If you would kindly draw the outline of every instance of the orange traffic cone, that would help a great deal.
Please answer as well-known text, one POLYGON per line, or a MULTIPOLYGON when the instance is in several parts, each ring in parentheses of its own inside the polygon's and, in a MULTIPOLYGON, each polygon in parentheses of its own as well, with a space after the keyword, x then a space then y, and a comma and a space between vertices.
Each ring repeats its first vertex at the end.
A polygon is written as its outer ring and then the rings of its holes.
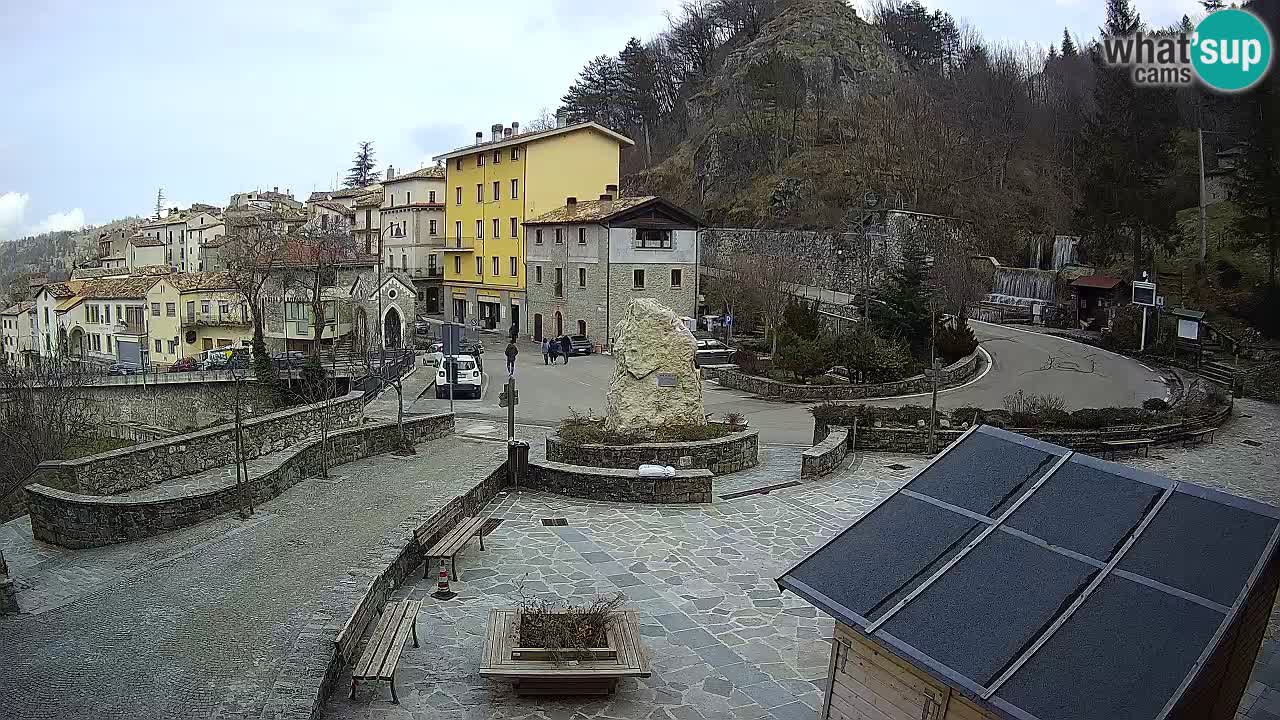
POLYGON ((440 562, 437 591, 431 597, 442 600, 451 599, 457 595, 450 590, 449 573, 442 558, 440 562))

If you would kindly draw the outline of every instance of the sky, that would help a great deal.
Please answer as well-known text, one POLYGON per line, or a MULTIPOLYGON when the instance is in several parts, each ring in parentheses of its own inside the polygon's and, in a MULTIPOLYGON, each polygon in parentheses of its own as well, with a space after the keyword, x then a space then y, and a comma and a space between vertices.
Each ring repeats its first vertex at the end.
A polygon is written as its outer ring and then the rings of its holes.
MULTIPOLYGON (((0 112, 0 240, 152 213, 160 187, 170 207, 197 202, 224 206, 233 192, 280 187, 303 199, 313 190, 330 189, 350 165, 358 142, 373 141, 379 170, 390 164, 409 171, 430 163, 431 156, 466 144, 494 123, 530 122, 545 108, 552 110, 583 64, 596 55, 617 52, 631 35, 647 40, 667 26, 667 13, 678 11, 682 0, 378 0, 0 0, 0 90, 9 100, 0 112)), ((1083 40, 1097 35, 1105 0, 936 0, 924 3, 966 20, 992 42, 1058 44, 1064 27, 1083 40)), ((1146 22, 1164 26, 1200 9, 1196 0, 1135 0, 1146 22)))

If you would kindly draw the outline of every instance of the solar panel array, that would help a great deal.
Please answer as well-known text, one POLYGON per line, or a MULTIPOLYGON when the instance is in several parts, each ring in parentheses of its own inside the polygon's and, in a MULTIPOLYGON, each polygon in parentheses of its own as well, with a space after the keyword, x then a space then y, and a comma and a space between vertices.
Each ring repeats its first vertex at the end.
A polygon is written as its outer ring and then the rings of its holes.
POLYGON ((1280 510, 1121 466, 998 429, 982 427, 963 436, 899 491, 779 579, 779 584, 950 682, 1014 717, 1042 720, 1158 718, 1177 698, 1276 548, 1280 510))

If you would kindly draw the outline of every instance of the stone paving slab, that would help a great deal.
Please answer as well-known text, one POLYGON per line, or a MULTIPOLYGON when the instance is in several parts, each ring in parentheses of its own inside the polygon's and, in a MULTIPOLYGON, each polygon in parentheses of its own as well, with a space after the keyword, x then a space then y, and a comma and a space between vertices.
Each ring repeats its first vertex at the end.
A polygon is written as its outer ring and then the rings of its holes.
POLYGON ((451 437, 419 445, 416 457, 377 456, 334 468, 328 480, 309 478, 262 506, 252 519, 242 522, 232 514, 156 538, 85 551, 61 551, 31 541, 29 525, 17 520, 0 529, 0 540, 21 588, 17 599, 25 608, 30 601, 35 612, 0 619, 0 718, 134 719, 139 718, 258 718, 299 631, 328 598, 336 583, 365 561, 368 550, 412 512, 432 507, 470 488, 505 460, 501 446, 451 437))

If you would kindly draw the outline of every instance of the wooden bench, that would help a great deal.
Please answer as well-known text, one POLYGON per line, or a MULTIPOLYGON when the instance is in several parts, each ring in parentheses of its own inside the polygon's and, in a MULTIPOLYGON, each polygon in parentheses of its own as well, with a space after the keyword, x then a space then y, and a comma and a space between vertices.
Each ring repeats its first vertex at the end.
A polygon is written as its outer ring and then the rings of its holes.
MULTIPOLYGON (((437 558, 450 558, 453 579, 459 578, 456 568, 456 556, 465 546, 472 536, 479 536, 480 550, 484 550, 482 529, 486 519, 478 517, 464 517, 454 528, 449 531, 436 543, 424 551, 424 579, 429 577, 431 569, 431 560, 437 558)), ((425 546, 426 536, 415 534, 420 546, 425 546)))
POLYGON ((1118 452, 1128 449, 1134 449, 1135 455, 1138 449, 1144 449, 1144 455, 1149 457, 1149 451, 1151 446, 1155 440, 1151 438, 1135 438, 1123 440, 1111 440, 1102 442, 1104 459, 1109 451, 1113 459, 1118 452))
POLYGON ((393 703, 399 703, 394 680, 394 675, 403 646, 411 633, 414 647, 419 647, 416 631, 416 617, 422 601, 391 602, 384 607, 381 618, 363 653, 353 669, 350 696, 353 700, 359 682, 372 683, 389 682, 393 703))
POLYGON ((1201 429, 1188 431, 1182 437, 1184 447, 1200 441, 1206 437, 1209 443, 1213 442, 1214 436, 1217 428, 1213 427, 1209 427, 1201 429))

